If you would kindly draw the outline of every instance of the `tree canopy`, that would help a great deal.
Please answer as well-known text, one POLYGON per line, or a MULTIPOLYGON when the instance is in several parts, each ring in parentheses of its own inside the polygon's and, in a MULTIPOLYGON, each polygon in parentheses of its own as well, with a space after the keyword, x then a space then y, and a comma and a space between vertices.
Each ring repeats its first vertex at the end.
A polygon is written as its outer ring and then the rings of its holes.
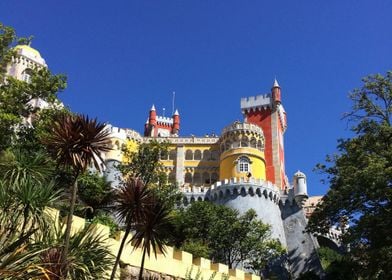
POLYGON ((263 272, 268 264, 283 254, 284 250, 279 241, 272 239, 271 236, 270 226, 262 223, 258 218, 254 210, 249 210, 241 216, 237 211, 222 205, 217 205, 207 202, 196 202, 176 214, 174 218, 175 230, 175 240, 171 241, 186 251, 192 252, 195 256, 209 258, 216 262, 226 263, 231 268, 240 267, 244 267, 253 271, 259 275, 263 272))
POLYGON ((317 166, 326 176, 330 189, 310 219, 309 228, 313 232, 326 233, 332 225, 341 227, 343 231, 342 241, 350 249, 348 253, 352 261, 358 265, 360 276, 373 279, 392 279, 390 264, 392 260, 392 132, 391 124, 392 104, 392 72, 387 72, 385 76, 378 74, 365 77, 361 88, 353 90, 349 97, 353 103, 351 112, 347 113, 346 116, 352 125, 352 130, 355 134, 352 138, 339 140, 337 154, 327 157, 327 163, 317 166))

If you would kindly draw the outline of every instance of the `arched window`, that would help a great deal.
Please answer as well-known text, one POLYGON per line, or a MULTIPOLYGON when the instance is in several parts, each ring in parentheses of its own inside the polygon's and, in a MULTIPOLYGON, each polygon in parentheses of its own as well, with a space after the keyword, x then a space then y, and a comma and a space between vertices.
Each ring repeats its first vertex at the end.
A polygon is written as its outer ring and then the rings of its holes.
POLYGON ((177 156, 176 154, 176 150, 174 149, 172 150, 170 150, 169 155, 169 160, 176 160, 176 156, 177 156))
POLYGON ((169 182, 173 184, 177 183, 176 182, 176 175, 174 171, 172 171, 169 173, 168 180, 169 182))
POLYGON ((197 173, 194 173, 193 179, 193 183, 197 185, 200 185, 201 183, 201 177, 200 173, 196 172, 197 173))
POLYGON ((264 148, 264 147, 261 140, 260 139, 257 143, 257 147, 259 150, 263 150, 264 148))
POLYGON ((218 160, 219 156, 219 154, 217 150, 215 150, 211 152, 211 160, 215 161, 218 160))
POLYGON ((208 150, 204 150, 203 153, 203 160, 207 161, 210 160, 210 151, 208 150))
POLYGON ((249 139, 245 136, 241 139, 240 146, 243 147, 248 147, 249 145, 249 139))
POLYGON ((243 156, 238 159, 237 168, 238 168, 238 172, 250 172, 251 170, 250 166, 251 162, 248 157, 243 156))
POLYGON ((208 172, 204 172, 203 175, 203 183, 208 185, 209 184, 211 183, 210 176, 210 174, 208 172))
POLYGON ((185 183, 190 183, 188 184, 192 183, 192 174, 188 172, 188 173, 185 174, 185 183))
POLYGON ((160 159, 163 160, 167 160, 168 158, 168 154, 166 150, 162 150, 160 153, 160 159))
POLYGON ((219 179, 219 177, 217 173, 215 172, 211 174, 211 184, 212 184, 216 183, 219 179))
POLYGON ((250 142, 250 146, 253 148, 256 148, 257 146, 257 142, 255 138, 252 138, 250 142))
POLYGON ((22 77, 21 75, 22 80, 28 83, 31 81, 32 70, 28 68, 26 69, 22 72, 22 77))
POLYGON ((193 160, 193 154, 192 150, 186 150, 185 156, 185 160, 193 160))
POLYGON ((194 154, 194 160, 201 160, 201 155, 202 157, 201 152, 200 150, 196 150, 194 154))
POLYGON ((115 148, 118 150, 120 150, 120 144, 118 140, 116 140, 115 143, 115 148))

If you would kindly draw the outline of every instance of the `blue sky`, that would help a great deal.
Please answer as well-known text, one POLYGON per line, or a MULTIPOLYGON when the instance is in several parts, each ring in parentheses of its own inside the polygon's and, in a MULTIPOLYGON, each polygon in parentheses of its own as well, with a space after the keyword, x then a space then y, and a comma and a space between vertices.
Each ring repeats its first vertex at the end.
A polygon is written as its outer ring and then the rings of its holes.
POLYGON ((313 0, 281 1, 221 1, 213 0, 99 1, 1 0, 0 5, 0 21, 15 28, 19 36, 34 35, 33 47, 39 50, 53 72, 67 74, 69 85, 60 98, 74 111, 88 114, 117 126, 131 128, 141 132, 150 107, 154 102, 160 114, 165 106, 167 114, 171 112, 172 91, 176 91, 176 107, 181 111, 181 135, 216 133, 233 121, 242 119, 239 102, 240 98, 269 92, 275 75, 282 88, 283 103, 288 115, 289 126, 285 139, 287 173, 289 178, 299 169, 307 174, 309 194, 324 194, 328 186, 320 184, 320 175, 311 172, 316 163, 324 161, 325 155, 336 151, 336 139, 350 135, 345 121, 341 120, 342 114, 350 109, 350 102, 347 97, 349 91, 361 85, 361 78, 372 73, 384 73, 392 68, 392 1, 382 0, 317 1, 313 0))

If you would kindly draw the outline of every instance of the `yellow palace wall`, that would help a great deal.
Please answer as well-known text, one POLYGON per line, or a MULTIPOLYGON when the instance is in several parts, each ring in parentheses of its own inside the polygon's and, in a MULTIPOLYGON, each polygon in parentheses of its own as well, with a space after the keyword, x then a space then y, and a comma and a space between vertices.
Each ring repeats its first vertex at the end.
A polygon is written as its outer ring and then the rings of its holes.
MULTIPOLYGON (((185 278, 187 273, 192 269, 192 278, 200 271, 202 279, 208 279, 213 273, 217 273, 214 279, 219 280, 228 275, 228 280, 260 280, 260 277, 237 269, 229 269, 227 265, 216 263, 212 263, 210 260, 202 258, 194 258, 192 254, 167 246, 165 255, 161 253, 157 253, 157 259, 152 253, 151 257, 146 256, 145 263, 145 269, 159 273, 165 274, 174 277, 185 278)), ((113 255, 117 255, 121 240, 125 232, 119 232, 115 238, 109 238, 110 228, 100 224, 95 224, 96 232, 106 238, 106 243, 109 247, 113 255)), ((121 262, 129 266, 140 267, 141 262, 142 252, 139 248, 135 249, 131 244, 127 243, 121 256, 121 262)), ((71 234, 78 232, 86 226, 86 221, 78 216, 73 216, 72 230, 71 234)), ((55 209, 51 208, 46 210, 54 220, 55 224, 59 224, 59 211, 55 209)), ((110 275, 110 270, 107 274, 110 275)))

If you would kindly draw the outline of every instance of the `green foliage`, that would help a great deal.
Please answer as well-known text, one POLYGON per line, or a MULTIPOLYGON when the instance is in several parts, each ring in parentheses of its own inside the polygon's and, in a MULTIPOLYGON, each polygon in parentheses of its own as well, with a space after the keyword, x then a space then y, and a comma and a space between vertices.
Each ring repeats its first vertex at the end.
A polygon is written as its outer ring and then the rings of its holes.
POLYGON ((129 162, 120 166, 120 169, 124 175, 130 177, 137 178, 143 182, 146 187, 155 186, 163 183, 162 180, 164 177, 163 172, 159 169, 163 166, 159 160, 160 154, 163 151, 167 151, 167 143, 160 143, 156 141, 149 141, 151 142, 139 144, 137 151, 124 150, 124 157, 129 159, 129 162))
POLYGON ((376 75, 369 76, 363 79, 364 84, 362 88, 354 90, 350 95, 353 104, 352 111, 346 115, 353 124, 352 129, 356 135, 350 139, 340 140, 338 146, 339 154, 327 157, 327 164, 317 166, 319 170, 326 174, 330 189, 312 216, 309 225, 311 231, 322 233, 326 233, 331 225, 341 226, 344 230, 343 243, 351 248, 347 256, 349 261, 358 264, 360 276, 366 279, 387 279, 392 278, 390 267, 392 260, 391 250, 392 246, 392 163, 392 130, 391 126, 392 100, 392 72, 387 72, 386 76, 376 75), (383 257, 379 259, 381 253, 383 257))
POLYGON ((109 227, 110 231, 110 236, 113 236, 120 228, 119 226, 110 214, 104 212, 100 212, 92 219, 91 223, 94 224, 101 224, 109 227))
POLYGON ((112 188, 110 183, 105 176, 100 175, 99 173, 95 172, 88 171, 81 175, 78 179, 78 198, 82 201, 84 205, 92 209, 93 215, 97 210, 106 208, 111 203, 114 192, 112 188))
POLYGON ((320 247, 318 251, 323 269, 326 270, 327 270, 331 263, 337 261, 341 261, 343 258, 342 254, 339 253, 334 250, 327 247, 320 247))
MULTIPOLYGON (((185 280, 203 280, 203 277, 201 277, 201 272, 200 268, 199 268, 194 276, 192 276, 194 267, 192 265, 191 269, 187 270, 185 276, 185 280)), ((213 280, 216 276, 217 272, 213 272, 209 278, 207 279, 209 280, 213 280)), ((226 276, 228 278, 225 273, 225 275, 222 278, 222 280, 226 280, 226 276)))
POLYGON ((240 215, 237 211, 227 207, 206 202, 195 202, 185 209, 178 212, 174 217, 174 233, 175 237, 171 242, 182 249, 188 251, 196 256, 208 257, 214 261, 227 264, 231 269, 241 264, 245 268, 252 270, 256 273, 260 274, 267 264, 280 256, 285 252, 279 242, 270 238, 270 227, 258 220, 255 211, 251 210, 247 211, 244 215, 240 215))

